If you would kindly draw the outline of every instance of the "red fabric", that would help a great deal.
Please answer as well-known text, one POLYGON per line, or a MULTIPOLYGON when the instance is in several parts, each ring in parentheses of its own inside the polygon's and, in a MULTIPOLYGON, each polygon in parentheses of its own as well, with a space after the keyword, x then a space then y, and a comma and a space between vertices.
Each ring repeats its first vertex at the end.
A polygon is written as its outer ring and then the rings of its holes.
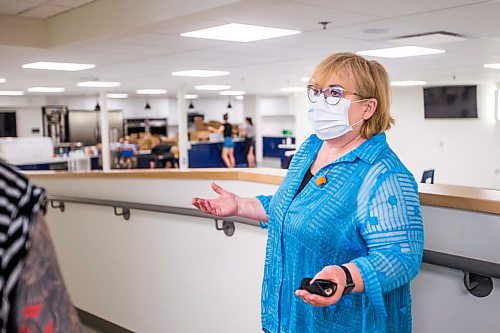
POLYGON ((53 325, 53 320, 50 320, 49 324, 46 326, 43 332, 46 333, 53 333, 54 328, 53 325))
POLYGON ((23 312, 23 317, 26 318, 38 318, 39 314, 41 310, 42 306, 41 304, 36 304, 34 305, 28 305, 24 307, 23 312))

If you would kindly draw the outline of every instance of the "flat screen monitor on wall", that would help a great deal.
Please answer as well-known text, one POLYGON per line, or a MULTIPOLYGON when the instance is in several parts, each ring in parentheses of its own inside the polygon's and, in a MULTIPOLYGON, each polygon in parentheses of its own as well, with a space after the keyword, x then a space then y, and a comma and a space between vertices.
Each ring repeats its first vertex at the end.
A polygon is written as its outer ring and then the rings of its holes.
POLYGON ((434 87, 424 88, 424 106, 425 118, 477 118, 477 105, 476 86, 443 86, 439 87, 434 87))
POLYGON ((14 112, 0 112, 0 137, 16 137, 17 135, 16 124, 16 113, 14 112))

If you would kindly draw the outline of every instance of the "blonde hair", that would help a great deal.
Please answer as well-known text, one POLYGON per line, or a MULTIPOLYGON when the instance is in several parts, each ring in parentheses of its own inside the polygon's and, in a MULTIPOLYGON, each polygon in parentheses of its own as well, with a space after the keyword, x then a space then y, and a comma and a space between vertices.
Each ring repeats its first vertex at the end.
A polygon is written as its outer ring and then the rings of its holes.
POLYGON ((376 109, 372 116, 363 123, 360 132, 363 138, 368 139, 391 128, 395 121, 390 114, 390 90, 389 77, 383 66, 379 63, 372 60, 370 61, 362 57, 355 54, 346 52, 347 53, 339 53, 329 56, 316 66, 312 73, 310 83, 318 85, 325 84, 334 73, 344 78, 353 80, 355 85, 356 93, 362 96, 361 98, 375 98, 378 102, 376 109))

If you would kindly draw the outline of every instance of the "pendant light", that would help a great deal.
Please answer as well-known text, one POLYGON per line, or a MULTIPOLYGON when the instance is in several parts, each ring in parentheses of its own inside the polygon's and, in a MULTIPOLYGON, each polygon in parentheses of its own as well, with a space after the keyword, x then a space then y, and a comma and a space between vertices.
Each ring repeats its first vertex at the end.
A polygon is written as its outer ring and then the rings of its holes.
POLYGON ((191 101, 188 107, 190 109, 194 109, 194 106, 192 101, 191 101))
POLYGON ((99 96, 96 96, 96 104, 94 110, 94 111, 98 112, 101 111, 101 108, 99 104, 99 96))
POLYGON ((147 95, 146 98, 145 110, 150 110, 151 108, 150 104, 149 103, 147 95))

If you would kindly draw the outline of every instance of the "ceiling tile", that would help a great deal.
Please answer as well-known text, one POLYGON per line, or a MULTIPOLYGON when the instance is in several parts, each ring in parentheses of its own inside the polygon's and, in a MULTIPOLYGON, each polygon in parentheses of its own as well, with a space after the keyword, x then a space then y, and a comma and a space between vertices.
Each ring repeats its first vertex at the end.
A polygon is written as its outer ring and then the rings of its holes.
POLYGON ((484 3, 484 0, 429 0, 409 1, 379 0, 375 1, 357 0, 351 0, 347 1, 341 0, 291 0, 291 1, 318 8, 337 10, 343 10, 367 15, 371 15, 388 18, 393 17, 399 17, 419 13, 426 13, 443 9, 459 7, 477 3, 484 3))
POLYGON ((444 11, 438 11, 421 14, 406 16, 399 18, 398 21, 414 24, 423 25, 435 30, 443 30, 468 36, 481 36, 483 32, 494 31, 499 29, 498 17, 500 12, 500 2, 488 2, 479 4, 454 8, 444 11))
POLYGON ((68 10, 70 8, 66 7, 41 4, 41 5, 32 8, 22 13, 21 16, 22 16, 41 19, 45 19, 63 12, 68 10))
POLYGON ((74 8, 93 2, 97 0, 51 0, 49 3, 49 4, 57 6, 61 6, 74 8))
POLYGON ((38 5, 39 4, 35 1, 31 0, 4 0, 0 1, 0 14, 11 15, 17 15, 17 14, 27 10, 34 7, 38 5))

